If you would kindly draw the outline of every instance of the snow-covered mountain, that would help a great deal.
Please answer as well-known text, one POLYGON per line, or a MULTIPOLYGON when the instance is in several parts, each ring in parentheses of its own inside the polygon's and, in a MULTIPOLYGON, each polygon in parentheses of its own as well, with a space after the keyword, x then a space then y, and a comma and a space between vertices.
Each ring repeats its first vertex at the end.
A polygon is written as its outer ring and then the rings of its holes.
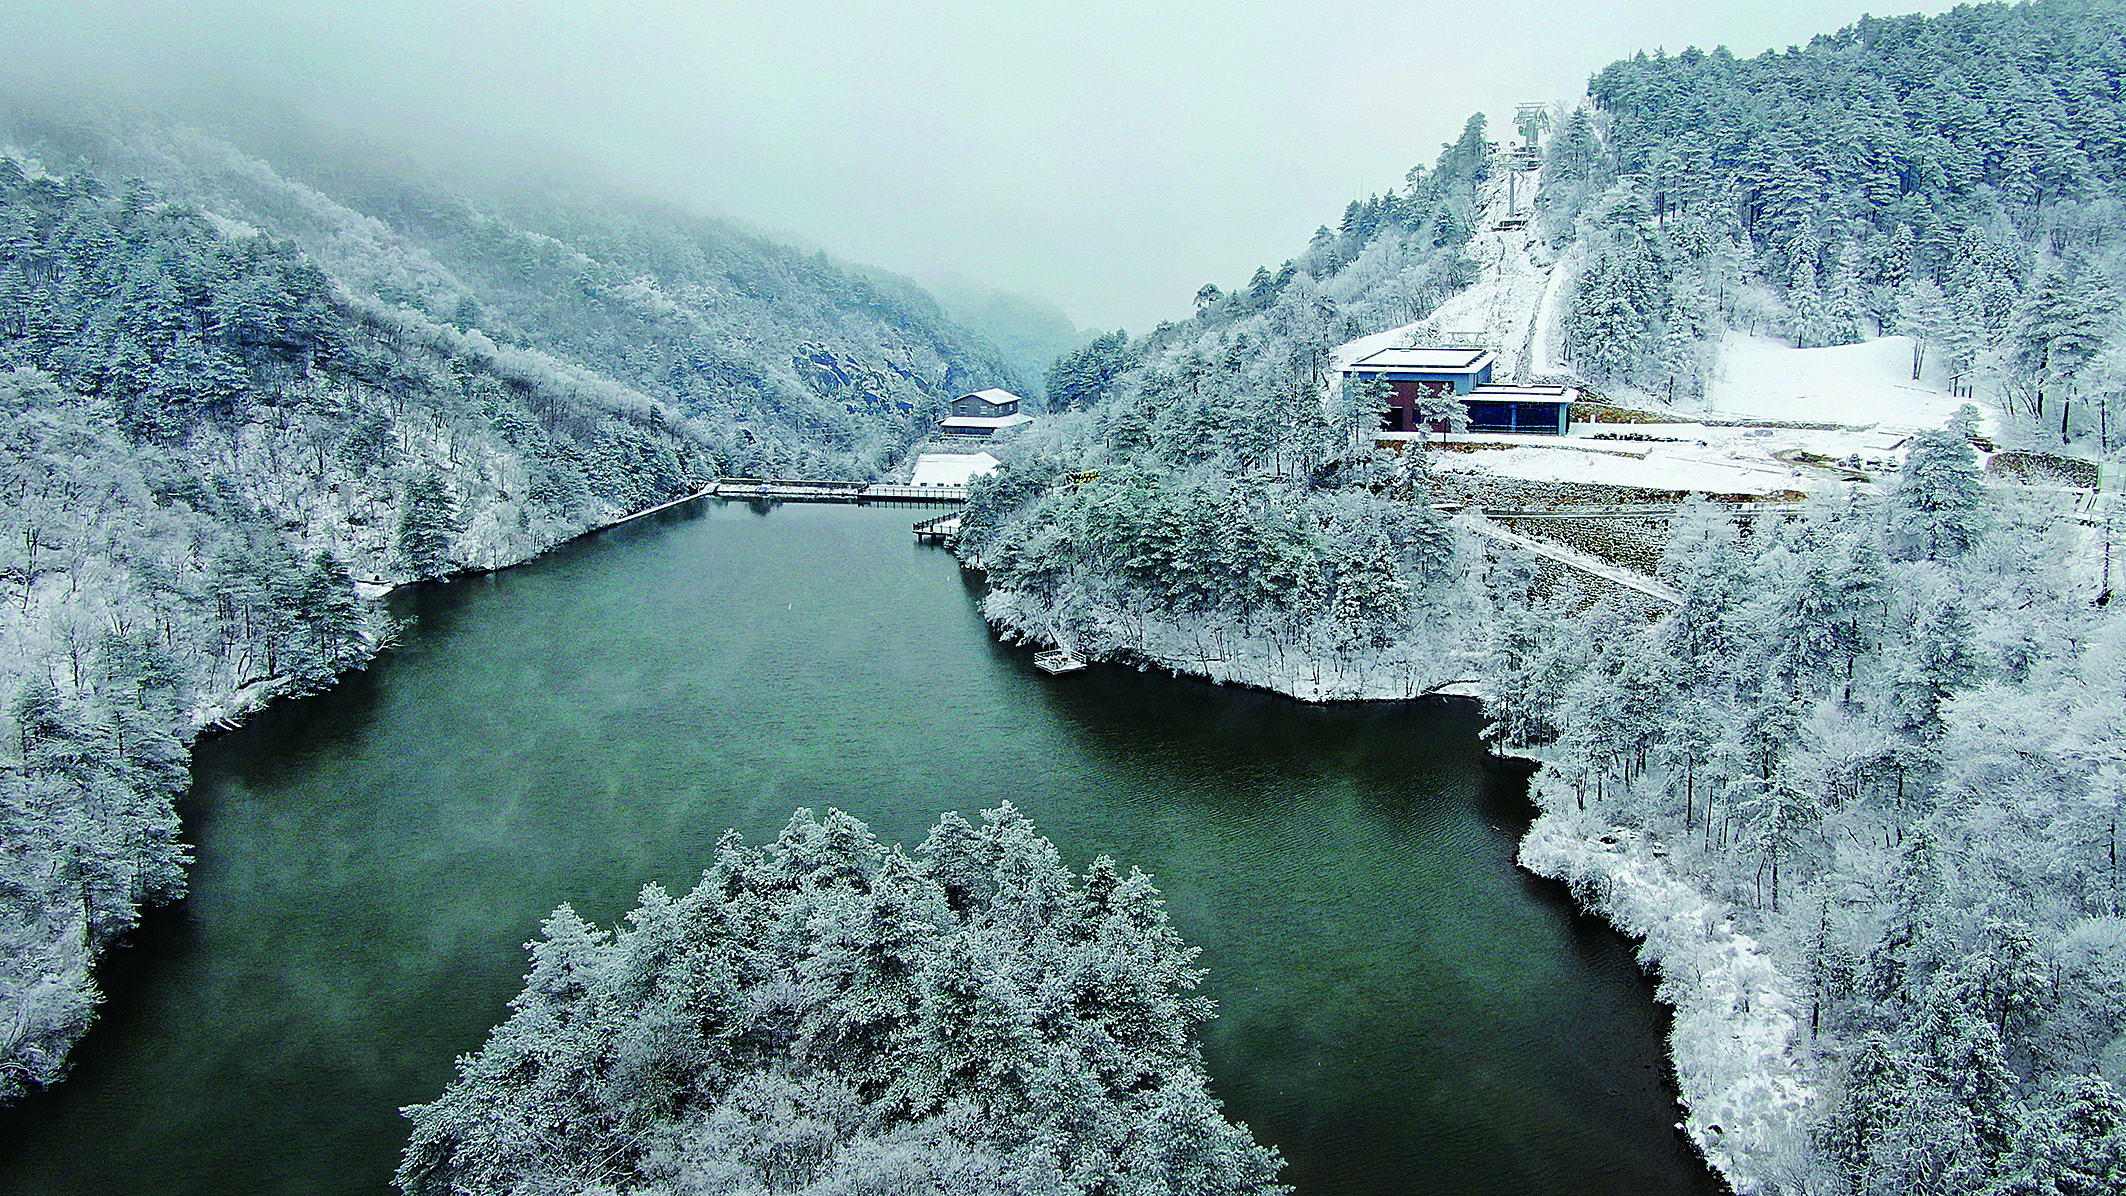
POLYGON ((140 904, 182 893, 185 858, 171 801, 185 786, 185 748, 196 731, 361 664, 390 633, 361 597, 400 582, 515 563, 586 530, 690 493, 720 473, 793 471, 863 477, 888 469, 959 390, 1016 380, 982 341, 951 326, 914 286, 690 217, 609 198, 476 198, 426 178, 308 151, 279 164, 186 125, 129 116, 45 123, 17 113, 0 147, 0 367, 0 469, 9 493, 0 510, 0 682, 16 757, 0 763, 0 1093, 56 1078, 98 999, 90 969, 102 945, 134 924, 140 904))

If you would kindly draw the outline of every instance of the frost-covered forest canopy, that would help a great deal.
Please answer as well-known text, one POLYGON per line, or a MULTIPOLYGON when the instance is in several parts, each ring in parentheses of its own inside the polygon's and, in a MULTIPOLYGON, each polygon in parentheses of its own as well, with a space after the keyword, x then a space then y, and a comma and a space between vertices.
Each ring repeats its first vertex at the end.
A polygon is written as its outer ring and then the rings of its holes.
MULTIPOLYGON (((1379 446, 1382 390, 1336 384, 1339 347, 1432 320, 1509 264, 1471 251, 1495 228, 1499 163, 1481 115, 1397 190, 1355 201, 1289 262, 1197 291, 1191 319, 1083 341, 1022 312, 1009 320, 1071 348, 1041 374, 1051 416, 1006 446, 967 504, 955 548, 988 576, 985 612, 1006 634, 1315 699, 1416 696, 1457 680, 1483 689, 1494 743, 1535 759, 1545 859, 1592 906, 1634 925, 1679 1010, 1674 1051, 1694 1140, 1741 1191, 2087 1194, 2126 1191, 2126 877, 2126 618, 2113 598, 2113 510, 2066 486, 2012 486, 1982 470, 1977 447, 2040 449, 2117 471, 2126 414, 2126 11, 2055 0, 1877 20, 1751 60, 1694 50, 1613 63, 1548 128, 1527 261, 1549 273, 1520 366, 1647 417, 1699 412, 1728 343, 1770 335, 1798 349, 1910 336, 1912 379, 1940 378, 1973 408, 1899 446, 1901 463, 1770 512, 1681 503, 1635 591, 1533 556, 1452 507, 1433 445, 1379 446), (1554 361, 1532 349, 1556 296, 1554 361)), ((51 1082, 92 1011, 94 952, 184 879, 172 801, 191 734, 268 696, 323 684, 390 637, 357 589, 506 564, 724 472, 878 474, 908 450, 954 392, 1023 379, 910 285, 689 216, 603 198, 468 191, 310 147, 270 158, 199 130, 135 119, 56 123, 18 114, 0 178, 0 401, 8 422, 0 604, 8 725, 0 818, 0 1089, 51 1082)), ((1143 1190, 1268 1191, 1276 1164, 1203 1093, 1191 963, 1143 878, 1067 873, 1022 818, 1003 810, 976 827, 949 816, 914 856, 884 849, 850 819, 802 815, 766 850, 728 843, 698 890, 677 900, 655 889, 618 932, 555 915, 512 1016, 416 1123, 399 1183, 409 1191, 1143 1190)), ((1465 412, 1443 399, 1421 413, 1453 429, 1465 412)))
POLYGON ((1416 320, 1476 275, 1463 249, 1480 217, 1488 157, 1478 116, 1431 170, 1412 170, 1407 190, 1351 204, 1338 230, 1320 229, 1304 254, 1228 293, 1209 283, 1197 294, 1198 315, 1133 342, 1112 334, 1060 359, 1048 379, 1050 405, 1072 414, 1049 421, 1016 444, 1008 467, 977 487, 961 529, 961 550, 989 571, 991 615, 1010 627, 1103 656, 1120 650, 1218 677, 1265 683, 1308 696, 1413 696, 1448 678, 1474 561, 1430 505, 1412 502, 1423 480, 1381 459, 1372 447, 1380 398, 1338 391, 1325 407, 1333 348, 1357 335, 1416 320))
MULTIPOLYGON (((1543 827, 1580 844, 1664 843, 1650 863, 1716 904, 1695 939, 1648 941, 1672 1000, 1710 1003, 1712 1018, 1679 1017, 1677 1052, 1694 1138, 1739 1189, 1802 1192, 2115 1192, 2126 1181, 2126 923, 2117 850, 2126 789, 2126 628, 2110 598, 2112 523, 2075 494, 1989 482, 1972 447, 1984 417, 2000 442, 2117 464, 2126 400, 2118 288, 2126 279, 2118 187, 2126 164, 2126 14, 2111 5, 2042 3, 1866 22, 1786 53, 1642 55, 1596 74, 1587 106, 1556 113, 1543 152, 1533 251, 1559 270, 1558 373, 1614 403, 1692 412, 1734 332, 1820 347, 1898 333, 1915 339, 1913 363, 1985 408, 1911 441, 1895 475, 1816 497, 1798 517, 1744 520, 1710 505, 1674 517, 1655 570, 1674 607, 1466 535, 1433 508, 1444 495, 1430 453, 1375 448, 1379 393, 1331 383, 1336 346, 1425 318, 1492 264, 1468 259, 1489 171, 1481 120, 1399 193, 1356 201, 1299 256, 1233 290, 1206 284, 1194 319, 1086 348, 1057 364, 1050 395, 1075 411, 1018 444, 973 496, 958 545, 991 579, 986 612, 1006 631, 1100 656, 1322 697, 1411 695, 1452 679, 1480 679, 1499 746, 1538 758, 1543 827), (1736 958, 1763 959, 1764 993, 1720 986, 1736 958)), ((1622 897, 1582 859, 1564 869, 1593 907, 1616 910, 1622 897)))
POLYGON ((1530 587, 1509 561, 1494 569, 1494 627, 1483 666, 1496 741, 1543 758, 1539 800, 1590 841, 1618 825, 1645 829, 1766 948, 1788 979, 1783 1010, 1807 1024, 1798 1045, 1821 1093, 1801 1136, 1775 1132, 1745 1106, 1716 1117, 1731 1138, 1756 1135, 1747 1173, 1797 1191, 2114 1191, 2126 1175, 2126 1132, 2116 1083, 2126 1071, 2126 911, 2117 851, 2126 798, 2119 765, 2126 723, 2126 618, 2095 606, 2084 535, 2048 502, 1988 496, 1962 429, 1932 434, 1914 451, 1895 490, 1879 502, 1823 503, 1802 520, 1744 532, 1727 513, 1703 507, 1679 519, 1660 570, 1683 601, 1657 623, 1530 587))
POLYGON ((1702 395, 1717 340, 1727 329, 1777 333, 1806 348, 1896 333, 1919 339, 1914 377, 1930 355, 1963 387, 1984 386, 2004 415, 2028 424, 2030 438, 2082 443, 2108 453, 2126 436, 2126 358, 2121 357, 2119 292, 2126 275, 2120 184, 2126 180, 2126 50, 2113 4, 2043 3, 1962 7, 1938 17, 1872 18, 1788 52, 1740 60, 1722 51, 1642 56, 1610 65, 1590 81, 1592 107, 1575 110, 1551 140, 1543 172, 1542 227, 1555 243, 1576 242, 1577 291, 1566 329, 1572 361, 1592 381, 1679 399, 1702 395))
POLYGON ((112 176, 137 176, 236 231, 258 230, 293 243, 352 294, 408 319, 486 338, 509 350, 541 354, 698 420, 731 471, 772 476, 872 477, 932 427, 950 397, 990 385, 1024 386, 993 346, 948 321, 932 298, 906 279, 792 248, 723 222, 555 178, 514 185, 441 178, 381 149, 326 141, 291 126, 217 133, 187 124, 124 114, 95 120, 17 110, 6 126, 22 149, 52 164, 86 160, 112 176))
POLYGON ((347 167, 378 216, 355 210, 212 137, 152 122, 81 122, 48 139, 18 117, 13 151, 0 156, 0 391, 6 495, 0 518, 0 683, 9 722, 0 788, 0 1096, 56 1079, 97 1001, 91 966, 103 945, 133 925, 140 904, 181 894, 185 859, 173 810, 193 734, 273 696, 313 689, 374 653, 391 631, 356 585, 381 586, 518 562, 578 533, 689 493, 714 475, 750 470, 875 473, 918 438, 953 388, 1011 379, 989 348, 950 328, 914 288, 680 215, 600 200, 544 200, 509 222, 432 183, 347 167))
POLYGON ((1276 1193, 1277 1154, 1225 1119, 1207 1084, 1193 1029, 1211 1010, 1190 992, 1201 977, 1148 878, 1102 857, 1074 876, 1029 820, 1008 806, 985 812, 977 825, 948 812, 913 855, 881 846, 858 820, 800 810, 773 845, 751 849, 729 835, 697 888, 675 899, 653 884, 619 930, 593 929, 565 905, 547 922, 513 1012, 437 1101, 410 1110, 415 1128, 397 1179, 407 1196, 572 1191, 655 1194, 790 1193, 1276 1193))

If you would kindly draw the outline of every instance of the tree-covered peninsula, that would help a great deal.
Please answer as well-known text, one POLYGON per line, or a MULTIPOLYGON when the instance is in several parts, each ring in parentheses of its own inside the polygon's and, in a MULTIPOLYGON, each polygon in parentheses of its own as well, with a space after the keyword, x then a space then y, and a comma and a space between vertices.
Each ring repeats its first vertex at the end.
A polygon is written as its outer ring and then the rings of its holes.
POLYGON ((799 811, 772 845, 751 848, 729 835, 696 889, 676 899, 653 884, 619 930, 594 929, 564 905, 547 923, 513 1012, 437 1101, 409 1110, 415 1128, 397 1179, 407 1196, 589 1191, 665 1196, 753 1193, 1128 1194, 1276 1194, 1277 1154, 1225 1119, 1207 1085, 1194 1028, 1212 1011, 1190 992, 1201 976, 1148 877, 1101 857, 1075 876, 1025 816, 1005 805, 972 822, 948 812, 914 854, 887 848, 847 814, 799 811))

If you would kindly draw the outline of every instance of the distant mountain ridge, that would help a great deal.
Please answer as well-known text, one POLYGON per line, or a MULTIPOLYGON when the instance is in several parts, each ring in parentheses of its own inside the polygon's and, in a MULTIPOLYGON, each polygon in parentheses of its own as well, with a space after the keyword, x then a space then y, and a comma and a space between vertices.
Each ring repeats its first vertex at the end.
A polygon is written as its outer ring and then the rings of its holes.
POLYGON ((414 164, 294 132, 233 134, 166 119, 124 115, 86 124, 19 112, 0 128, 0 142, 54 162, 82 162, 113 184, 134 175, 218 221, 294 242, 352 294, 436 323, 551 355, 703 421, 703 432, 733 470, 872 476, 927 432, 946 399, 989 385, 1028 388, 993 345, 949 320, 933 298, 910 280, 790 247, 725 222, 642 200, 576 187, 566 194, 448 181, 414 164))

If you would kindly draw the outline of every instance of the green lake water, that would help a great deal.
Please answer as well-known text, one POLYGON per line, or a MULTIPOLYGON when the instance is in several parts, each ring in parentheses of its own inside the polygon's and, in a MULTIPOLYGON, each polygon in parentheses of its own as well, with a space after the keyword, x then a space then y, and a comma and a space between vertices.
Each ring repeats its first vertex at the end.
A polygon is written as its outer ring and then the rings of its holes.
POLYGON ((1203 1032, 1215 1093, 1290 1162, 1284 1178, 1302 1193, 1666 1195, 1722 1190, 1679 1137, 1662 1044, 1666 1022, 1624 941, 1510 862, 1529 814, 1522 771, 1483 753, 1473 704, 1441 700, 1325 707, 1108 666, 1054 679, 1032 669, 1029 650, 997 644, 976 613, 978 585, 947 553, 912 543, 913 510, 697 503, 597 535, 517 570, 419 590, 402 602, 417 624, 373 669, 199 745, 184 824, 198 856, 187 901, 151 913, 100 973, 110 997, 64 1083, 0 1112, 0 1194, 382 1194, 407 1129, 397 1107, 433 1098, 522 986, 523 944, 558 902, 611 923, 649 881, 689 888, 727 827, 768 840, 798 806, 843 808, 911 847, 946 808, 973 813, 1007 800, 1028 812, 1076 867, 1102 852, 1154 874, 1222 1012, 1203 1032))

